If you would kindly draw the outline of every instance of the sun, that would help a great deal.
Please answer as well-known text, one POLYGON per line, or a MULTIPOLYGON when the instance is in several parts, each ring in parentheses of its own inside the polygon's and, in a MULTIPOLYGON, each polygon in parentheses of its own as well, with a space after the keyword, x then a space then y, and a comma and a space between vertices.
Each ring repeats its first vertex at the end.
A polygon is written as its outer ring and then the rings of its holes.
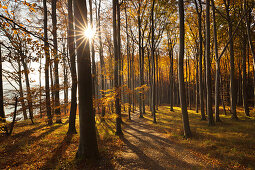
POLYGON ((90 23, 88 26, 84 31, 84 36, 91 40, 92 39, 94 38, 96 31, 93 27, 90 26, 90 23))

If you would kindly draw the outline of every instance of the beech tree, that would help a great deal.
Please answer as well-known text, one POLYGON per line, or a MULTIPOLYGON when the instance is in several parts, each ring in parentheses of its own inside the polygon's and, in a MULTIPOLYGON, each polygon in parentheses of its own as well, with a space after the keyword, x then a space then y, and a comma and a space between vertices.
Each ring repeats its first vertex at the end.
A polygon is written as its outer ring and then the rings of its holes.
POLYGON ((184 45, 185 32, 184 23, 184 4, 183 0, 179 0, 178 2, 179 12, 179 26, 180 30, 179 39, 180 45, 179 43, 180 49, 179 50, 178 65, 178 69, 179 87, 180 99, 182 114, 183 123, 184 131, 184 135, 186 138, 190 138, 191 136, 191 132, 189 124, 189 119, 187 110, 185 88, 184 82, 183 63, 185 46, 184 45))
POLYGON ((92 83, 91 66, 91 62, 89 45, 89 41, 87 37, 85 37, 83 33, 88 25, 87 14, 87 8, 86 1, 80 0, 75 0, 74 3, 75 28, 76 32, 76 48, 77 52, 78 72, 78 77, 79 99, 79 112, 80 132, 79 147, 76 156, 78 158, 86 159, 90 159, 94 160, 98 158, 99 155, 97 143, 95 123, 95 115, 93 107, 92 83))

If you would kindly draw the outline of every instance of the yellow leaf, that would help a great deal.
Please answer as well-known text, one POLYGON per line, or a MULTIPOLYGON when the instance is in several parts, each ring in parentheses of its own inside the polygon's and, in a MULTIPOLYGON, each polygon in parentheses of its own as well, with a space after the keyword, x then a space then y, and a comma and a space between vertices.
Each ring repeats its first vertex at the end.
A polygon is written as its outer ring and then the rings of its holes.
POLYGON ((30 10, 36 12, 34 8, 31 7, 30 10))
POLYGON ((3 9, 7 9, 7 6, 2 6, 3 9))

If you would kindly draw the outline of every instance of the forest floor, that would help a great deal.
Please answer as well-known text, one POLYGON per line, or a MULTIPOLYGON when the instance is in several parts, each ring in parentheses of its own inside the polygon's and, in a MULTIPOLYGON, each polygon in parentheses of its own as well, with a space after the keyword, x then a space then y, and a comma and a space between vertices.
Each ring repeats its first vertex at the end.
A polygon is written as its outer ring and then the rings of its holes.
MULTIPOLYGON (((174 106, 174 112, 170 112, 169 106, 160 106, 157 112, 157 124, 152 123, 152 118, 151 113, 147 112, 142 119, 139 119, 138 112, 132 113, 132 121, 127 120, 127 113, 123 113, 123 130, 124 136, 119 138, 114 135, 115 125, 114 116, 107 116, 104 121, 100 121, 99 117, 96 117, 99 149, 101 157, 99 161, 95 163, 90 162, 84 163, 75 160, 75 154, 77 150, 79 141, 79 134, 67 136, 68 124, 67 116, 63 116, 63 124, 55 124, 51 126, 47 126, 44 119, 36 119, 34 126, 28 120, 15 123, 14 133, 10 136, 0 135, 0 169, 156 169, 154 170, 163 169, 255 169, 255 117, 249 118, 243 115, 243 110, 238 108, 239 121, 230 120, 231 115, 221 115, 222 122, 210 128, 207 124, 207 121, 200 121, 200 115, 189 109, 190 124, 193 135, 192 139, 184 139, 183 136, 181 114, 180 108, 174 106)), ((79 127, 77 119, 77 132, 79 127)), ((251 115, 255 115, 254 110, 251 115)))

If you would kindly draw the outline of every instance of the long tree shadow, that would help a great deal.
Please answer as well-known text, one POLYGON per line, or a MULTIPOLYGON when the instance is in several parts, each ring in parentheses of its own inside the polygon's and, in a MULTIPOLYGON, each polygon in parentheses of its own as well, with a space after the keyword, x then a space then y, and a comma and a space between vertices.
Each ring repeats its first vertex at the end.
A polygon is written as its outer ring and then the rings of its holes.
MULTIPOLYGON (((228 159, 229 160, 235 160, 236 162, 240 162, 244 165, 247 165, 254 166, 254 158, 245 157, 240 159, 234 155, 230 155, 224 152, 218 152, 217 148, 214 149, 210 148, 208 149, 210 146, 203 148, 202 148, 198 146, 185 144, 176 142, 175 140, 171 140, 157 136, 154 135, 150 133, 147 133, 143 131, 137 130, 140 129, 148 129, 148 131, 153 128, 152 127, 143 122, 139 121, 140 122, 133 122, 133 126, 138 127, 136 128, 135 128, 128 124, 125 124, 126 128, 129 128, 134 131, 141 134, 143 136, 147 136, 155 139, 158 143, 171 147, 171 145, 178 146, 178 147, 183 149, 192 150, 203 154, 204 153, 210 153, 210 157, 211 157, 218 160, 228 159)), ((222 143, 223 147, 228 143, 234 146, 239 146, 243 145, 243 141, 233 141, 232 138, 226 139, 227 138, 220 139, 213 135, 208 134, 204 135, 199 133, 193 132, 193 138, 199 140, 203 141, 210 140, 214 140, 218 142, 218 143, 222 143)), ((250 144, 251 141, 247 141, 245 144, 250 144)), ((233 124, 229 124, 227 125, 222 125, 224 126, 228 126, 233 124)), ((211 162, 208 166, 212 166, 211 162)), ((158 129, 154 131, 158 131, 158 129)), ((223 165, 226 166, 228 165, 223 165)))
POLYGON ((66 135, 62 142, 58 145, 58 147, 53 150, 54 154, 52 156, 45 164, 41 169, 55 169, 58 164, 58 160, 62 158, 64 153, 67 149, 68 147, 71 143, 72 137, 73 139, 73 134, 69 134, 71 135, 66 135))
POLYGON ((144 154, 139 148, 134 145, 128 140, 123 136, 119 138, 129 147, 127 148, 130 148, 138 157, 139 155, 140 160, 144 161, 143 162, 143 168, 150 169, 166 169, 160 165, 155 161, 149 157, 144 154))
MULTIPOLYGON (((146 146, 148 146, 152 149, 156 151, 160 151, 163 154, 164 158, 167 158, 171 164, 172 165, 175 167, 180 166, 184 168, 193 168, 191 169, 201 168, 199 165, 195 166, 179 159, 171 155, 166 151, 166 147, 172 147, 174 146, 169 144, 158 142, 160 141, 156 141, 154 137, 156 137, 157 136, 149 137, 153 140, 150 142, 148 142, 148 141, 141 138, 136 135, 133 134, 125 130, 124 130, 125 132, 134 137, 141 142, 141 147, 146 146), (157 147, 159 146, 164 146, 164 148, 157 147), (159 145, 157 146, 157 143, 159 143, 159 145), (167 145, 169 146, 166 146, 167 145)), ((141 136, 143 136, 142 134, 141 136)))
MULTIPOLYGON (((69 122, 65 122, 65 123, 57 125, 53 127, 50 127, 50 129, 42 133, 38 136, 29 138, 25 137, 20 140, 16 143, 15 144, 9 143, 11 144, 7 145, 5 149, 4 148, 4 153, 2 153, 0 153, 2 156, 5 153, 9 153, 7 154, 15 156, 16 153, 24 151, 27 148, 24 146, 29 145, 27 146, 31 145, 37 141, 38 141, 51 133, 61 127, 68 123, 69 122)), ((8 165, 8 162, 5 162, 6 165, 8 165)), ((16 163, 17 164, 19 164, 19 162, 16 163)), ((21 163, 23 163, 24 162, 20 162, 21 163)))

